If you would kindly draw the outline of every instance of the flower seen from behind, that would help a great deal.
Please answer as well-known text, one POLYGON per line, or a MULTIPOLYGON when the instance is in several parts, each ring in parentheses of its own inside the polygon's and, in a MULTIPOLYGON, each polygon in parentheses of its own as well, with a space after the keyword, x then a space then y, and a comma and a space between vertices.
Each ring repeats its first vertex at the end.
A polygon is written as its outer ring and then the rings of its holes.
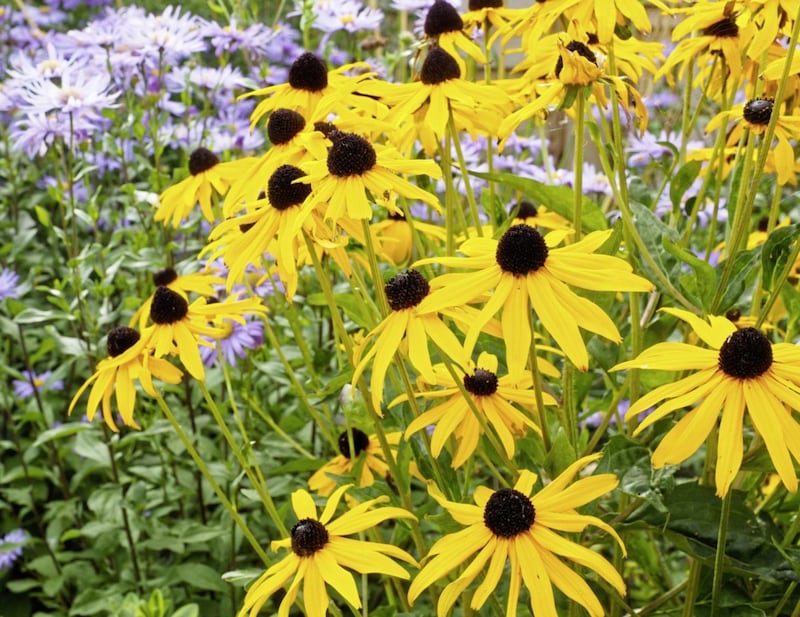
POLYGON ((308 617, 322 617, 326 615, 330 601, 327 586, 331 586, 356 610, 361 608, 360 594, 350 569, 362 574, 378 573, 408 580, 409 573, 394 560, 399 559, 416 566, 412 556, 394 545, 353 539, 347 536, 370 529, 387 520, 416 518, 410 513, 398 507, 373 507, 389 500, 386 496, 360 503, 334 521, 334 514, 341 499, 351 485, 338 488, 330 497, 320 515, 310 494, 302 489, 292 493, 292 506, 298 521, 291 529, 289 537, 271 543, 272 550, 292 549, 288 555, 264 572, 248 590, 238 617, 256 617, 269 598, 292 579, 277 611, 278 617, 287 617, 303 583, 303 606, 308 617))

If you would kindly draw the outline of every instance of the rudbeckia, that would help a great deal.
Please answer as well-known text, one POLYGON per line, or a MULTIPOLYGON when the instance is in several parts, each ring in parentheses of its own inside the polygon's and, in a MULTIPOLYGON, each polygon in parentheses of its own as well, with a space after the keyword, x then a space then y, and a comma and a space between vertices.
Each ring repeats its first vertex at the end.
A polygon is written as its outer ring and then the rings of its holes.
POLYGON ((307 617, 325 617, 330 601, 326 585, 330 585, 356 610, 361 608, 360 595, 354 578, 348 569, 364 574, 377 573, 408 580, 410 574, 393 559, 399 559, 416 566, 415 559, 395 545, 351 539, 346 536, 367 530, 384 521, 396 519, 415 519, 414 515, 398 507, 372 508, 389 500, 386 496, 360 503, 334 521, 333 516, 342 497, 350 486, 344 486, 333 492, 320 516, 310 494, 302 489, 292 493, 292 507, 299 521, 291 528, 290 537, 270 543, 272 550, 291 548, 291 552, 280 561, 266 570, 248 590, 239 617, 256 617, 269 598, 292 579, 277 611, 278 617, 287 617, 303 582, 303 602, 307 617))
POLYGON ((413 250, 413 231, 421 235, 443 243, 446 238, 446 230, 441 226, 417 220, 410 223, 402 212, 394 212, 390 210, 385 220, 369 225, 380 244, 381 251, 380 255, 395 265, 405 264, 411 257, 413 250))
POLYGON ((529 591, 532 611, 538 617, 558 617, 552 586, 556 586, 564 595, 585 608, 591 617, 602 617, 607 613, 583 576, 573 571, 564 561, 571 561, 596 573, 621 595, 625 594, 625 585, 620 575, 609 562, 598 553, 563 537, 558 532, 581 533, 591 524, 610 534, 625 552, 622 540, 608 524, 594 516, 579 514, 576 509, 614 489, 619 481, 613 474, 601 474, 572 481, 581 469, 600 458, 598 453, 578 460, 536 494, 532 492, 538 476, 523 469, 513 489, 505 488, 494 491, 486 487, 478 487, 473 496, 476 506, 448 501, 437 487, 431 485, 430 494, 464 529, 440 538, 430 550, 429 559, 410 586, 409 599, 412 603, 427 587, 464 563, 468 562, 458 577, 444 588, 437 605, 437 616, 444 617, 488 564, 486 575, 471 597, 470 608, 479 610, 495 589, 506 571, 505 566, 508 560, 509 589, 505 613, 507 617, 517 617, 520 590, 523 582, 529 591))
POLYGON ((436 0, 429 9, 424 24, 424 31, 426 38, 432 41, 454 58, 463 76, 467 71, 466 64, 457 50, 461 50, 468 54, 474 61, 480 64, 486 64, 487 60, 480 48, 467 34, 464 29, 464 23, 454 6, 445 0, 436 0))
POLYGON ((190 175, 182 181, 166 189, 160 196, 154 220, 166 222, 170 220, 173 227, 178 228, 182 220, 188 217, 198 203, 204 218, 211 223, 217 220, 212 208, 212 200, 215 196, 224 196, 233 182, 254 163, 254 158, 248 157, 224 163, 211 151, 201 147, 191 153, 188 165, 190 175))
POLYGON ((537 207, 529 201, 521 201, 513 206, 510 210, 509 215, 513 217, 512 225, 521 224, 526 224, 535 228, 539 227, 544 229, 557 230, 555 229, 565 230, 571 228, 571 222, 557 213, 550 210, 544 205, 537 207))
POLYGON ((618 330, 609 316, 597 305, 569 289, 568 285, 596 291, 651 291, 652 283, 632 273, 631 265, 620 258, 595 253, 611 235, 612 230, 592 232, 577 243, 561 247, 557 246, 572 232, 566 230, 552 231, 544 237, 529 225, 513 225, 499 239, 473 238, 463 243, 459 249, 466 257, 441 257, 423 260, 417 263, 437 263, 446 267, 472 269, 473 273, 450 273, 431 280, 432 294, 419 305, 418 312, 423 314, 474 302, 492 291, 483 308, 472 322, 465 341, 466 354, 471 354, 481 329, 502 308, 501 322, 509 373, 514 375, 523 370, 529 355, 531 342, 530 311, 531 306, 544 327, 567 356, 581 371, 588 368, 588 355, 579 328, 593 332, 615 342, 621 340, 618 330))
POLYGON ((118 432, 111 406, 111 397, 116 394, 116 405, 124 424, 136 428, 140 428, 133 417, 136 395, 135 381, 139 380, 145 392, 155 398, 156 392, 152 381, 153 377, 172 384, 180 383, 182 372, 166 360, 152 357, 152 350, 146 347, 147 338, 142 338, 138 331, 127 327, 117 327, 110 331, 107 338, 107 349, 109 357, 99 362, 95 373, 85 381, 73 397, 68 410, 68 415, 72 412, 83 392, 91 385, 87 408, 87 416, 90 422, 94 419, 98 407, 102 405, 102 411, 105 422, 112 431, 118 432))
MULTIPOLYGON (((536 397, 530 373, 526 372, 514 377, 510 375, 498 376, 498 362, 496 356, 484 352, 480 354, 477 363, 469 363, 463 377, 463 386, 470 396, 477 410, 499 437, 507 456, 511 459, 515 452, 515 440, 523 437, 529 428, 541 436, 541 430, 528 414, 536 408, 536 397), (526 411, 519 410, 518 405, 523 407, 526 411)), ((434 366, 434 379, 429 385, 443 388, 418 392, 413 396, 432 400, 447 399, 432 407, 413 420, 404 432, 406 437, 434 425, 431 444, 431 454, 437 458, 450 437, 454 436, 458 444, 452 458, 452 468, 458 468, 474 454, 483 431, 482 424, 476 416, 474 411, 463 397, 460 389, 445 365, 434 366)), ((540 371, 556 379, 560 374, 555 368, 543 359, 539 359, 540 371)), ((546 405, 557 405, 555 398, 543 392, 543 400, 546 405)), ((391 402, 390 406, 407 399, 406 394, 391 402)))
POLYGON ((739 329, 726 317, 709 316, 707 322, 686 311, 675 309, 661 309, 689 323, 696 335, 710 347, 706 350, 690 344, 674 342, 659 343, 641 353, 637 359, 616 365, 613 370, 636 368, 680 371, 691 370, 698 371, 682 379, 659 387, 642 397, 631 406, 627 416, 632 417, 651 406, 659 405, 635 430, 636 435, 674 411, 695 405, 664 437, 652 455, 653 465, 658 468, 683 462, 697 450, 720 421, 715 477, 718 496, 725 496, 741 467, 743 455, 743 428, 746 411, 755 430, 763 440, 777 472, 788 490, 796 492, 798 484, 792 458, 800 462, 800 427, 787 407, 800 411, 800 347, 786 343, 772 344, 764 334, 752 327, 739 329))
POLYGON ((437 210, 441 210, 436 197, 399 176, 398 174, 426 175, 437 179, 441 177, 441 170, 436 163, 430 160, 410 160, 403 157, 396 149, 371 143, 360 135, 336 131, 329 136, 333 143, 325 159, 299 165, 308 175, 301 180, 311 183, 314 191, 304 207, 314 207, 319 204, 327 204, 325 219, 336 221, 345 216, 355 220, 372 218, 372 210, 367 192, 374 201, 390 206, 392 192, 408 198, 423 201, 437 210))

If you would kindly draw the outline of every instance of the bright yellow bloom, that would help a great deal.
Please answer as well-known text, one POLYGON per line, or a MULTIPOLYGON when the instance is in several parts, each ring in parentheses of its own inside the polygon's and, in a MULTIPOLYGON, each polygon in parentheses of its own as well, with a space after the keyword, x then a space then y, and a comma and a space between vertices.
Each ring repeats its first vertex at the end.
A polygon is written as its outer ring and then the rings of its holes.
POLYGON ((332 520, 341 498, 350 486, 340 487, 332 494, 320 516, 310 494, 302 489, 292 493, 292 505, 298 521, 291 529, 290 537, 270 543, 272 550, 291 548, 291 553, 263 573, 247 592, 239 617, 256 617, 269 598, 292 579, 277 611, 278 617, 287 617, 303 582, 303 603, 307 617, 325 617, 330 601, 326 585, 332 586, 355 611, 361 608, 360 594, 354 578, 347 568, 363 574, 376 573, 408 579, 410 574, 393 560, 399 559, 416 566, 416 561, 407 553, 394 545, 352 539, 347 536, 370 529, 384 521, 398 519, 415 519, 414 515, 400 508, 393 507, 371 508, 389 500, 385 496, 362 503, 352 508, 336 520, 332 520))
POLYGON ((724 497, 740 469, 743 455, 743 430, 745 411, 749 416, 755 429, 763 440, 782 482, 793 493, 799 484, 791 458, 800 461, 800 426, 786 407, 800 411, 800 347, 786 343, 772 344, 766 336, 754 328, 738 328, 726 317, 709 316, 707 322, 686 311, 675 309, 661 309, 689 323, 697 336, 711 349, 675 342, 659 343, 641 353, 635 360, 621 363, 611 370, 635 368, 680 371, 693 370, 698 371, 682 379, 659 387, 636 401, 628 410, 628 417, 634 417, 651 406, 659 404, 636 429, 635 435, 671 413, 696 404, 664 437, 652 455, 653 465, 658 468, 683 462, 697 450, 720 421, 715 477, 717 494, 724 497))
POLYGON ((619 480, 612 474, 601 474, 572 481, 581 469, 601 458, 599 453, 578 460, 536 494, 532 492, 538 476, 523 469, 513 489, 506 488, 495 491, 483 486, 478 487, 473 496, 476 506, 448 501, 437 487, 430 485, 430 494, 464 529, 440 538, 430 550, 428 560, 410 586, 409 599, 412 603, 425 589, 465 562, 466 566, 457 578, 446 586, 439 597, 436 615, 444 617, 486 566, 486 575, 471 597, 470 608, 478 611, 490 596, 505 573, 505 564, 509 562, 509 589, 505 613, 507 617, 516 617, 522 582, 529 589, 532 612, 538 617, 558 617, 552 586, 556 586, 569 598, 584 607, 591 617, 602 617, 607 613, 585 579, 567 566, 563 560, 571 561, 595 572, 622 596, 626 589, 622 578, 610 563, 597 552, 564 538, 556 532, 581 533, 591 524, 610 534, 625 552, 623 542, 611 526, 595 516, 579 514, 576 509, 616 488, 619 480))
POLYGON ((425 38, 446 52, 456 61, 462 75, 467 74, 467 66, 457 50, 465 51, 477 64, 486 64, 487 60, 479 46, 473 41, 464 30, 465 24, 453 5, 445 0, 435 0, 428 12, 424 24, 425 38))

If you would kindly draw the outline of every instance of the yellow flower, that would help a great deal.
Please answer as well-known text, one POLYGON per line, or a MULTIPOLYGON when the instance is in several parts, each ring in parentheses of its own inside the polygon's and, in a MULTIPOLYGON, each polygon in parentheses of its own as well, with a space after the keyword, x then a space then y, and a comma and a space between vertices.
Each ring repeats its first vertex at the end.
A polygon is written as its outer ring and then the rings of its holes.
POLYGON ((127 327, 117 327, 110 331, 107 338, 107 348, 109 357, 99 362, 95 373, 85 381, 74 396, 68 409, 68 415, 72 412, 81 396, 88 387, 92 386, 87 405, 87 416, 90 422, 94 419, 98 407, 102 405, 102 411, 105 422, 112 431, 118 432, 111 406, 111 397, 116 394, 116 404, 123 422, 127 427, 140 428, 133 416, 136 397, 135 381, 138 380, 147 394, 156 397, 152 378, 155 377, 172 384, 180 383, 183 373, 166 360, 152 357, 152 350, 146 346, 147 338, 143 338, 138 331, 127 327))
POLYGON ((683 462, 700 447, 719 420, 719 433, 715 477, 717 494, 724 497, 740 469, 743 455, 743 429, 745 410, 764 442, 778 474, 789 491, 796 492, 798 484, 792 458, 800 462, 800 427, 787 407, 800 411, 800 347, 786 343, 772 344, 764 334, 752 327, 739 329, 726 317, 709 316, 707 322, 686 311, 675 309, 661 309, 689 323, 696 335, 711 349, 675 342, 659 343, 641 353, 635 360, 619 364, 611 370, 637 368, 696 372, 675 382, 658 387, 635 402, 628 411, 628 417, 634 417, 651 406, 659 404, 636 429, 634 436, 672 412, 697 404, 664 437, 652 455, 653 465, 658 468, 683 462))
MULTIPOLYGON (((529 416, 529 412, 536 409, 536 397, 530 373, 526 372, 515 377, 510 375, 498 376, 498 361, 494 355, 482 352, 474 365, 471 361, 463 377, 463 386, 470 396, 476 408, 499 437, 507 456, 511 459, 515 452, 515 440, 523 438, 529 428, 541 436, 541 430, 529 416), (514 404, 523 406, 526 411, 522 411, 514 404)), ((437 458, 450 437, 455 436, 458 445, 452 459, 452 468, 458 468, 474 454, 483 431, 482 425, 469 405, 464 399, 460 389, 445 366, 440 364, 434 368, 433 386, 443 386, 443 389, 418 392, 413 396, 435 400, 446 398, 444 402, 429 409, 413 420, 405 431, 405 438, 430 426, 435 426, 431 443, 431 454, 437 458)), ((559 377, 559 372, 545 360, 539 359, 540 371, 552 377, 559 377)), ((557 405, 555 399, 547 393, 543 393, 543 400, 546 405, 557 405)), ((407 399, 407 395, 401 395, 390 406, 407 399)))
POLYGON ((486 65, 487 61, 480 48, 467 34, 464 29, 464 23, 454 6, 445 0, 436 0, 429 9, 424 24, 425 37, 446 52, 456 61, 462 75, 467 74, 467 67, 457 50, 465 51, 475 62, 486 65))
POLYGON ((579 514, 576 509, 616 488, 619 480, 612 474, 601 474, 580 479, 569 485, 581 469, 600 458, 599 453, 578 460, 540 491, 532 495, 537 478, 534 473, 523 469, 513 489, 504 488, 495 491, 483 486, 477 488, 473 496, 476 506, 448 501, 437 487, 431 485, 430 494, 464 529, 440 538, 431 549, 427 562, 411 583, 408 599, 412 602, 429 586, 462 564, 468 562, 457 578, 446 586, 439 597, 436 615, 444 617, 488 564, 486 575, 471 597, 470 608, 478 611, 494 591, 505 572, 505 563, 509 562, 509 588, 505 615, 516 617, 522 582, 529 590, 532 612, 538 617, 558 617, 552 586, 556 586, 569 598, 584 607, 591 617, 602 617, 607 613, 585 579, 567 566, 563 560, 572 561, 598 574, 621 595, 625 594, 625 585, 620 575, 609 562, 598 553, 564 538, 556 532, 581 533, 591 524, 610 534, 625 552, 623 542, 613 528, 597 517, 579 514))
POLYGON ((481 329, 502 308, 501 325, 506 348, 506 362, 511 376, 523 371, 529 356, 532 332, 530 311, 531 306, 544 327, 567 356, 580 370, 588 369, 588 355, 579 328, 591 331, 615 342, 620 340, 619 332, 610 317, 597 305, 569 289, 568 285, 596 291, 649 291, 654 288, 648 281, 632 273, 632 268, 626 261, 614 256, 594 254, 611 235, 612 230, 592 232, 575 244, 557 247, 572 232, 568 230, 553 231, 542 237, 537 230, 527 225, 514 225, 507 230, 499 240, 488 238, 473 238, 463 243, 459 249, 466 257, 441 257, 422 260, 417 263, 437 263, 446 267, 472 269, 472 273, 448 273, 431 280, 432 294, 420 303, 417 311, 422 314, 474 302, 492 291, 482 310, 469 327, 464 346, 467 354, 471 354, 481 329))
POLYGON ((446 238, 446 230, 439 225, 416 220, 410 223, 402 212, 394 212, 390 210, 386 219, 370 225, 371 230, 373 230, 380 247, 380 256, 385 258, 394 265, 401 265, 406 263, 411 257, 414 248, 413 243, 413 235, 414 231, 422 236, 428 237, 443 244, 446 238))
POLYGON ((302 489, 292 493, 292 507, 299 521, 291 528, 290 537, 270 543, 272 550, 291 547, 291 552, 280 561, 266 570, 248 590, 238 617, 256 617, 269 598, 292 579, 277 611, 278 617, 287 617, 303 582, 303 603, 307 617, 325 617, 330 601, 326 584, 331 586, 356 610, 361 608, 360 595, 353 576, 347 569, 364 574, 377 573, 404 579, 409 579, 408 572, 393 560, 399 559, 416 566, 415 559, 395 545, 351 539, 347 536, 370 529, 382 522, 395 519, 415 519, 414 515, 400 508, 390 507, 372 509, 375 505, 389 501, 387 496, 367 501, 352 508, 336 520, 332 520, 340 500, 350 486, 344 486, 333 492, 320 516, 311 495, 302 489))

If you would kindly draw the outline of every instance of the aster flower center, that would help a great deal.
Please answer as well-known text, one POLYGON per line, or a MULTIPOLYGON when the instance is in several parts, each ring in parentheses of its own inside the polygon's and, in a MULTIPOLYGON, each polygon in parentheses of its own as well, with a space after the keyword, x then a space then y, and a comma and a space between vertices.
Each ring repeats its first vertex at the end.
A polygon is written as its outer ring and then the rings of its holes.
POLYGON ((720 369, 729 376, 741 379, 750 379, 758 377, 769 369, 773 361, 773 355, 772 346, 768 338, 756 328, 748 327, 738 330, 730 335, 720 348, 718 364, 720 369))
POLYGON ((212 152, 206 148, 200 147, 193 151, 190 155, 188 166, 190 174, 194 176, 209 170, 215 166, 220 162, 218 157, 212 152))
POLYGON ((359 456, 362 451, 366 450, 369 444, 369 437, 362 431, 356 428, 352 428, 351 431, 352 435, 353 451, 352 456, 351 453, 348 435, 347 431, 342 432, 338 438, 338 444, 340 453, 348 459, 351 459, 359 456))
POLYGON ((338 133, 333 137, 333 144, 328 154, 327 166, 330 173, 340 177, 344 177, 362 175, 373 168, 377 162, 377 156, 373 147, 366 139, 351 133, 338 133))
POLYGON ((466 390, 472 394, 478 396, 488 396, 493 394, 497 391, 498 385, 498 379, 495 373, 481 368, 476 368, 472 375, 465 375, 463 379, 463 383, 466 390))
POLYGON ((271 114, 267 123, 267 132, 270 142, 275 145, 281 145, 289 142, 304 128, 306 123, 304 118, 300 113, 288 109, 282 108, 276 110, 271 114))
POLYGON ((292 88, 299 90, 304 90, 312 92, 317 92, 322 90, 327 87, 328 81, 327 68, 325 64, 319 57, 312 53, 306 52, 296 59, 292 64, 289 70, 288 82, 292 88))
POLYGON ((503 0, 470 0, 468 4, 468 10, 473 11, 480 10, 484 8, 503 8, 503 0))
POLYGON ((137 330, 127 327, 115 327, 109 331, 107 338, 107 352, 110 357, 115 357, 120 355, 130 348, 140 340, 140 334, 137 330))
POLYGON ((541 268, 546 262, 548 255, 548 248, 541 234, 536 230, 526 225, 514 225, 507 230, 499 240, 496 252, 496 261, 503 271, 519 276, 524 276, 541 268))
MULTIPOLYGON (((595 54, 590 50, 588 46, 581 42, 573 40, 566 45, 566 49, 585 58, 597 66, 597 59, 595 54)), ((556 77, 559 77, 563 68, 563 59, 559 54, 555 68, 555 73, 556 77)))
POLYGON ((184 318, 188 313, 188 303, 181 295, 167 287, 161 286, 157 288, 152 301, 150 312, 150 316, 153 322, 160 325, 172 324, 177 322, 184 318))
POLYGON ((526 219, 529 218, 534 218, 538 215, 538 211, 536 207, 531 202, 527 201, 522 201, 516 206, 512 208, 511 212, 513 213, 516 208, 516 218, 526 219))
POLYGON ((435 47, 431 49, 423 63, 420 73, 420 79, 423 84, 428 85, 435 85, 453 79, 457 79, 461 76, 459 66, 453 57, 439 47, 435 47))
POLYGON ((702 34, 706 36, 710 36, 720 38, 737 38, 739 34, 739 29, 733 16, 728 16, 703 29, 702 34))
POLYGON ((427 37, 434 37, 448 32, 461 31, 464 26, 463 21, 455 8, 450 3, 443 0, 436 0, 427 13, 424 25, 424 31, 427 37))
POLYGON ((390 308, 395 311, 398 311, 416 306, 429 294, 430 290, 429 284, 425 277, 415 270, 411 269, 396 275, 385 284, 384 289, 390 308))
POLYGON ((299 557, 309 557, 324 547, 329 540, 329 535, 324 525, 315 519, 305 518, 297 522, 291 529, 290 533, 292 551, 299 557))
POLYGON ((535 516, 535 509, 530 499, 517 490, 504 488, 494 492, 485 505, 484 514, 484 522, 487 528, 498 537, 511 538, 530 529, 534 522, 535 516))
POLYGON ((765 126, 769 124, 774 105, 773 99, 758 98, 748 101, 743 108, 743 118, 749 123, 754 125, 765 126))
POLYGON ((166 286, 177 280, 178 276, 176 271, 172 267, 168 267, 153 274, 153 281, 156 286, 166 286))
POLYGON ((278 210, 284 210, 302 204, 311 192, 311 185, 304 183, 295 183, 294 181, 306 175, 301 169, 290 165, 282 165, 274 171, 268 181, 267 194, 271 205, 278 210))

